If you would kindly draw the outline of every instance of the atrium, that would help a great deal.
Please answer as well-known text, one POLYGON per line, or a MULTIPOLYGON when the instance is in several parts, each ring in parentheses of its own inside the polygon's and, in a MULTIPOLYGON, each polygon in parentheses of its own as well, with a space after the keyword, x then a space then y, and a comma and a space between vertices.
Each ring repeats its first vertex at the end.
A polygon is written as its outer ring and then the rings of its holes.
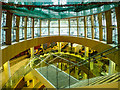
POLYGON ((54 89, 77 89, 90 88, 116 90, 120 89, 120 2, 116 0, 96 0, 100 2, 96 2, 95 0, 32 0, 1 0, 0 3, 0 39, 0 74, 1 78, 0 79, 1 89, 22 89, 20 90, 27 89, 45 90, 54 89))

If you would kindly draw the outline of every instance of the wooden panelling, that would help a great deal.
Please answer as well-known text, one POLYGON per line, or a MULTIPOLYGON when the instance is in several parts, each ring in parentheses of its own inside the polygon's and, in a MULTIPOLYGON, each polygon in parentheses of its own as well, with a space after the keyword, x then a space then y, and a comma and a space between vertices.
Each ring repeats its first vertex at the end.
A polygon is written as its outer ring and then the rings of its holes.
MULTIPOLYGON (((19 54, 19 53, 24 51, 32 47, 45 43, 60 42, 67 42, 80 44, 84 46, 86 46, 98 51, 99 52, 101 52, 112 47, 113 46, 111 46, 107 44, 102 43, 102 42, 89 39, 85 38, 76 37, 68 36, 52 36, 48 37, 44 37, 32 39, 21 41, 23 42, 19 42, 15 44, 9 46, 3 49, 2 50, 2 64, 3 64, 7 61, 14 57, 15 55, 19 54)), ((115 55, 118 55, 117 52, 115 53, 113 53, 107 56, 108 57, 116 63, 116 60, 118 60, 118 57, 115 55)))

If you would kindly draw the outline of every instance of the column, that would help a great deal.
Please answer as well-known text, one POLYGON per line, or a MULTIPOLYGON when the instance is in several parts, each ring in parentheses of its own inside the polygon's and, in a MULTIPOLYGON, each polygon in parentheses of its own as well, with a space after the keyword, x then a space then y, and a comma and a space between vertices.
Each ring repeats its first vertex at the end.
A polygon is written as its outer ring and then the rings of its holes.
POLYGON ((115 63, 113 61, 109 60, 109 75, 116 73, 115 72, 115 63))
POLYGON ((94 39, 94 16, 92 14, 91 19, 91 27, 92 39, 94 39))
POLYGON ((25 17, 24 20, 24 38, 26 41, 27 37, 27 17, 25 17))
POLYGON ((59 42, 57 42, 58 50, 58 52, 61 52, 61 43, 59 42))
POLYGON ((85 56, 88 57, 89 55, 89 47, 85 47, 85 56))
MULTIPOLYGON (((115 9, 117 22, 117 26, 118 38, 118 45, 120 45, 120 6, 116 7, 115 9)), ((118 68, 118 72, 120 72, 120 49, 118 52, 118 58, 117 62, 118 68)), ((120 46, 118 47, 119 49, 120 47, 120 46)))
POLYGON ((87 27, 86 29, 87 25, 87 18, 88 17, 84 16, 84 34, 86 39, 87 37, 87 27))
POLYGON ((77 37, 79 37, 79 18, 77 16, 77 37))
POLYGON ((10 62, 8 61, 3 65, 4 69, 5 82, 9 81, 8 80, 11 76, 10 66, 10 62))
POLYGON ((20 20, 20 16, 16 16, 16 42, 19 42, 19 26, 20 20))
POLYGON ((32 59, 34 56, 34 47, 32 47, 31 49, 30 47, 31 57, 32 59))
POLYGON ((75 75, 78 80, 79 78, 78 71, 78 67, 75 66, 75 75))
POLYGON ((50 20, 48 20, 48 36, 50 36, 50 20))
POLYGON ((70 19, 68 19, 69 31, 69 37, 70 35, 70 19))
POLYGON ((41 36, 41 28, 42 20, 40 18, 40 38, 41 36))
POLYGON ((31 32, 32 36, 31 34, 32 38, 34 38, 34 18, 32 18, 32 34, 31 32))
POLYGON ((103 35, 102 22, 102 13, 99 13, 98 16, 99 30, 99 40, 102 41, 103 39, 103 35))
POLYGON ((58 20, 58 25, 59 35, 60 37, 60 20, 58 20))
POLYGON ((87 79, 87 74, 82 71, 82 73, 83 79, 87 79))
POLYGON ((107 36, 106 34, 107 38, 107 44, 111 44, 112 42, 112 28, 110 28, 112 24, 111 15, 111 10, 105 12, 106 24, 107 36))
POLYGON ((11 34, 12 22, 12 13, 11 13, 7 11, 6 20, 6 25, 8 29, 6 29, 6 45, 11 45, 11 34))

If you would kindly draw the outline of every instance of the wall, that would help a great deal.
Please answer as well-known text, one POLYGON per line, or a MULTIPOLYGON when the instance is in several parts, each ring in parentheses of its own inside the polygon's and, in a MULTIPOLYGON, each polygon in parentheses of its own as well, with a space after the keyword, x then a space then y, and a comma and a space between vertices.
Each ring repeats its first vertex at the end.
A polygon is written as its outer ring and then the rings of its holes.
MULTIPOLYGON (((31 47, 39 45, 44 43, 59 42, 67 42, 80 44, 91 48, 98 51, 99 52, 101 52, 112 47, 111 45, 103 43, 103 42, 98 41, 90 39, 77 37, 65 36, 51 36, 47 37, 41 37, 33 39, 26 40, 10 45, 5 48, 2 49, 2 64, 3 64, 7 61, 11 59, 13 57, 21 52, 25 51, 27 49, 31 48, 31 47)), ((118 63, 118 52, 114 53, 113 53, 107 56, 108 57, 116 63, 118 63)))

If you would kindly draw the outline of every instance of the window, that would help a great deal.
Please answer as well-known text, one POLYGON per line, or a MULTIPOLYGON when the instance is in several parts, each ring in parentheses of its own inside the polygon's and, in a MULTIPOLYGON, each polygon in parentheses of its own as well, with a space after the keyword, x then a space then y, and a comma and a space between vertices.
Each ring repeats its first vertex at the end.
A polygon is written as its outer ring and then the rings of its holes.
POLYGON ((12 27, 11 34, 11 38, 12 42, 16 41, 16 29, 13 28, 16 27, 16 17, 17 16, 13 15, 12 22, 12 27))
POLYGON ((79 35, 80 37, 84 37, 84 17, 80 17, 79 20, 79 35))
POLYGON ((58 20, 54 21, 50 21, 50 34, 51 36, 55 35, 59 35, 58 26, 58 20))
POLYGON ((75 17, 74 19, 70 19, 70 36, 77 36, 77 19, 75 17))
POLYGON ((103 40, 106 41, 106 24, 105 13, 102 13, 102 20, 103 32, 103 40))
POLYGON ((31 33, 32 31, 31 32, 32 28, 31 30, 32 24, 32 19, 31 18, 27 18, 27 38, 31 38, 31 33))
MULTIPOLYGON (((2 45, 5 44, 6 38, 6 34, 5 29, 3 29, 1 28, 1 43, 2 45)), ((2 12, 1 25, 1 27, 4 27, 6 26, 6 13, 7 12, 3 11, 2 12)))
POLYGON ((48 28, 41 28, 41 36, 43 37, 48 36, 48 28))
POLYGON ((60 35, 68 36, 69 34, 69 28, 68 19, 64 19, 66 20, 60 20, 60 35))
POLYGON ((91 16, 88 16, 87 19, 87 37, 90 38, 92 37, 91 28, 91 16))
POLYGON ((116 16, 115 9, 112 9, 111 11, 112 23, 113 28, 112 29, 112 40, 114 44, 117 44, 118 42, 118 38, 117 25, 116 16))
POLYGON ((40 20, 35 18, 34 21, 34 38, 40 37, 40 20))
POLYGON ((20 23, 19 27, 20 25, 19 32, 19 39, 22 40, 24 39, 24 17, 20 17, 20 23))
POLYGON ((95 25, 94 32, 94 37, 95 39, 99 39, 99 26, 98 19, 98 15, 94 15, 94 27, 95 25))

